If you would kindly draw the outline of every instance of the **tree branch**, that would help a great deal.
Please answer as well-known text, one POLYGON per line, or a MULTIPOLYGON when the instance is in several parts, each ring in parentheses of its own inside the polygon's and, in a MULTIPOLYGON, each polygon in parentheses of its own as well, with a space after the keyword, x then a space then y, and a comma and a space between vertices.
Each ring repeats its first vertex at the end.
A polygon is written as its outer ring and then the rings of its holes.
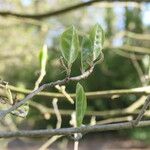
POLYGON ((88 70, 82 74, 78 76, 74 77, 72 77, 68 78, 68 77, 62 80, 60 80, 53 82, 45 84, 44 84, 37 89, 32 92, 23 99, 21 100, 17 103, 8 109, 6 110, 2 110, 0 113, 0 120, 3 120, 1 119, 7 115, 7 114, 11 113, 11 112, 19 107, 24 104, 28 101, 34 96, 40 92, 40 91, 45 90, 43 89, 50 87, 48 88, 53 87, 56 85, 62 85, 68 83, 70 81, 78 81, 82 79, 87 78, 92 72, 94 68, 94 66, 92 67, 88 70))
MULTIPOLYGON (((133 128, 132 124, 131 122, 127 122, 125 123, 117 123, 105 125, 101 125, 85 126, 78 128, 69 128, 53 129, 37 130, 27 131, 23 130, 14 132, 6 132, 4 131, 0 132, 0 138, 4 138, 17 137, 50 137, 56 135, 70 135, 76 133, 81 133, 83 134, 93 132, 98 132, 109 131, 125 129, 133 128)), ((150 121, 140 121, 137 127, 143 127, 148 126, 150 125, 150 121)))
POLYGON ((128 112, 132 112, 139 108, 143 105, 146 100, 148 96, 142 95, 144 96, 142 96, 137 100, 129 106, 126 108, 127 113, 128 112))
MULTIPOLYGON (((58 99, 54 98, 53 101, 53 105, 57 120, 56 128, 59 129, 61 127, 62 121, 61 115, 59 111, 57 103, 58 99)), ((38 150, 45 150, 53 143, 57 140, 62 137, 61 135, 57 136, 57 135, 52 137, 42 145, 38 150)))
POLYGON ((111 118, 103 120, 97 121, 96 124, 100 125, 113 123, 126 122, 134 120, 133 119, 133 117, 131 116, 124 116, 126 117, 121 117, 111 118))
POLYGON ((93 4, 93 3, 104 2, 104 1, 107 2, 105 1, 110 2, 132 2, 130 1, 137 2, 149 2, 149 0, 118 0, 120 1, 116 0, 92 0, 90 1, 89 1, 81 3, 71 6, 63 8, 59 10, 53 11, 54 12, 50 11, 45 13, 37 14, 26 14, 14 12, 8 11, 0 11, 0 16, 6 17, 8 16, 20 18, 24 18, 37 19, 42 19, 58 15, 66 13, 70 11, 76 10, 80 8, 89 6, 93 4))
POLYGON ((133 122, 133 126, 137 126, 144 115, 147 109, 150 105, 150 97, 149 95, 145 102, 137 117, 135 120, 133 120, 132 124, 133 122))
POLYGON ((129 55, 131 55, 131 61, 136 70, 137 73, 142 85, 145 86, 148 84, 146 79, 145 76, 145 75, 139 63, 136 58, 135 54, 134 53, 129 55))
POLYGON ((143 34, 129 31, 125 30, 123 31, 118 32, 115 36, 111 37, 114 38, 116 38, 127 37, 138 40, 150 40, 150 34, 143 34))
MULTIPOLYGON (((88 116, 93 116, 105 118, 118 116, 131 115, 138 115, 140 112, 140 110, 136 108, 134 110, 128 109, 129 107, 122 109, 111 110, 101 111, 87 111, 85 115, 88 116)), ((48 114, 53 115, 55 114, 54 110, 36 102, 32 101, 30 104, 30 106, 31 106, 37 109, 44 115, 48 114)), ((70 116, 74 110, 67 110, 59 109, 61 115, 64 116, 68 116, 68 115, 70 116)), ((148 111, 150 110, 146 111, 144 115, 148 117, 150 116, 150 111, 148 111)))
MULTIPOLYGON (((100 91, 90 92, 86 92, 86 95, 88 99, 89 100, 102 97, 110 97, 114 95, 125 95, 129 94, 142 95, 146 95, 150 94, 150 86, 144 86, 146 87, 142 87, 127 89, 120 89, 112 90, 100 91)), ((59 99, 60 100, 65 98, 65 96, 63 94, 51 92, 40 92, 35 95, 40 96, 45 96, 50 98, 54 98, 54 97, 59 99)), ((10 92, 18 93, 29 94, 33 91, 32 90, 19 88, 20 87, 15 87, 11 85, 8 85, 8 88, 12 91, 10 92)), ((4 96, 5 98, 5 94, 1 89, 0 91, 0 96, 4 96)), ((73 93, 67 93, 73 98, 75 98, 75 94, 73 93)), ((0 84, 0 89, 5 87, 4 85, 0 84)))
POLYGON ((105 48, 103 49, 108 48, 114 50, 118 49, 123 50, 129 52, 136 53, 138 53, 141 54, 139 53, 144 54, 150 54, 150 48, 143 47, 137 46, 125 45, 119 46, 107 45, 103 47, 105 48))

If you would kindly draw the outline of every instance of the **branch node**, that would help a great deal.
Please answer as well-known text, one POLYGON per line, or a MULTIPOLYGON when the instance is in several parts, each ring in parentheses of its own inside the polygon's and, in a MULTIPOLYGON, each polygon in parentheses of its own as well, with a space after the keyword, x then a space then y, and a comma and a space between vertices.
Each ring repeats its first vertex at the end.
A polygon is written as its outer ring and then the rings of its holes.
POLYGON ((132 128, 135 128, 138 124, 139 123, 135 120, 132 120, 131 122, 130 120, 132 128))
POLYGON ((82 139, 83 135, 80 133, 76 133, 73 135, 69 135, 68 137, 73 140, 76 141, 78 141, 82 139))

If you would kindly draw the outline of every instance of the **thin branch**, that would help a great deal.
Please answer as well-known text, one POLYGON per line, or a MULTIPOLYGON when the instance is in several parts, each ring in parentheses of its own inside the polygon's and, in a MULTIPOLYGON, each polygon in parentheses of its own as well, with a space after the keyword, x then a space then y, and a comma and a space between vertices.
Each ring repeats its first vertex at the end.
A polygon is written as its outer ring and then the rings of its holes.
POLYGON ((41 104, 34 101, 30 101, 29 105, 35 108, 43 115, 46 120, 50 119, 51 115, 51 113, 54 114, 55 113, 53 109, 51 108, 49 108, 41 104))
POLYGON ((47 150, 48 147, 52 144, 58 139, 62 137, 62 135, 57 135, 55 136, 54 136, 47 141, 45 141, 47 142, 43 144, 38 150, 47 150))
MULTIPOLYGON (((116 54, 126 58, 131 59, 131 56, 129 52, 118 49, 112 49, 116 54)), ((138 54, 137 58, 136 56, 137 60, 141 60, 143 58, 143 54, 138 55, 140 54, 138 54)))
POLYGON ((131 60, 138 74, 140 80, 143 86, 146 86, 147 85, 147 81, 145 77, 141 67, 136 58, 135 54, 130 54, 131 56, 131 60))
POLYGON ((38 89, 39 86, 43 79, 46 74, 45 72, 41 72, 40 75, 35 84, 35 86, 34 90, 38 89))
POLYGON ((62 86, 56 85, 55 88, 65 96, 68 101, 72 104, 74 104, 74 101, 68 93, 66 92, 65 87, 66 86, 62 86))
MULTIPOLYGON (((132 111, 127 107, 128 108, 121 109, 112 110, 100 111, 87 111, 85 115, 88 116, 93 116, 102 117, 106 118, 111 117, 123 115, 135 115, 139 114, 140 110, 139 109, 132 111)), ((45 114, 53 115, 55 114, 54 110, 36 102, 33 102, 33 101, 29 104, 33 107, 34 107, 40 111, 41 113, 47 115, 45 114)), ((63 116, 68 116, 68 115, 70 116, 74 110, 67 110, 59 109, 60 114, 63 116)), ((148 117, 150 116, 150 111, 146 111, 146 113, 144 115, 148 117)))
POLYGON ((59 111, 57 103, 58 101, 58 99, 54 98, 52 103, 54 108, 54 112, 55 112, 57 118, 57 122, 56 127, 57 129, 61 127, 62 121, 61 115, 59 111))
POLYGON ((60 80, 53 82, 45 84, 44 84, 37 89, 35 90, 17 103, 13 105, 13 106, 6 110, 2 110, 0 113, 0 120, 4 119, 2 118, 4 117, 8 114, 12 112, 12 111, 16 109, 27 102, 28 101, 34 96, 46 88, 54 87, 56 85, 62 85, 68 83, 70 81, 78 81, 82 79, 87 78, 92 72, 94 68, 94 66, 92 67, 88 70, 82 74, 78 76, 74 77, 72 77, 68 78, 68 77, 62 80, 60 80))
MULTIPOLYGON (((126 110, 131 111, 133 111, 138 108, 142 105, 143 105, 143 106, 138 115, 136 119, 132 121, 134 127, 135 126, 136 126, 142 118, 143 117, 145 112, 146 112, 146 110, 150 104, 150 101, 148 96, 142 96, 140 99, 128 107, 126 110)), ((136 59, 135 54, 130 55, 132 56, 131 59, 134 66, 138 74, 140 80, 143 86, 147 85, 148 83, 148 82, 144 76, 144 74, 141 67, 140 66, 137 60, 136 59)))
MULTIPOLYGON (((62 121, 61 115, 59 111, 57 103, 58 101, 58 99, 54 98, 52 103, 54 108, 54 109, 57 119, 56 129, 59 129, 61 127, 62 121)), ((62 135, 57 135, 52 137, 42 145, 39 149, 40 150, 45 150, 53 143, 58 139, 62 137, 62 135)))
POLYGON ((90 1, 82 3, 81 3, 71 6, 63 8, 59 10, 53 11, 48 12, 39 14, 26 14, 14 12, 8 11, 0 11, 0 15, 5 17, 6 16, 11 16, 19 18, 23 18, 38 19, 42 19, 58 15, 66 13, 70 11, 76 10, 80 8, 92 5, 93 3, 100 2, 100 0, 92 0, 94 1, 90 1))
MULTIPOLYGON (((141 3, 139 3, 135 1, 131 1, 133 0, 126 2, 126 1, 118 3, 117 4, 118 7, 127 7, 128 6, 136 8, 141 8, 141 3)), ((96 5, 97 8, 109 8, 116 7, 116 3, 110 2, 105 2, 107 1, 103 2, 102 2, 96 5)))
MULTIPOLYGON (((114 95, 125 95, 129 94, 142 95, 146 95, 150 94, 150 86, 144 86, 146 87, 142 87, 127 89, 122 89, 112 90, 100 91, 90 92, 86 92, 86 97, 87 95, 88 100, 94 99, 102 97, 110 97, 114 95)), ((53 99, 54 97, 60 99, 58 100, 63 99, 66 97, 63 94, 51 92, 40 92, 34 95, 41 96, 45 96, 51 98, 49 99, 50 101, 52 97, 53 99)), ((19 88, 20 87, 15 87, 11 85, 8 85, 8 86, 12 93, 13 92, 18 93, 29 94, 33 91, 32 90, 19 88)), ((4 85, 0 84, 0 96, 6 97, 5 96, 5 95, 3 91, 4 85)), ((75 98, 75 94, 73 93, 67 93, 73 98, 75 98)))
POLYGON ((127 110, 125 111, 129 112, 133 112, 134 111, 143 105, 147 98, 147 96, 141 96, 139 99, 125 109, 127 110))
POLYGON ((111 38, 118 38, 125 37, 123 36, 129 37, 133 39, 142 40, 150 40, 150 34, 142 34, 144 33, 140 34, 142 33, 138 33, 127 31, 123 31, 119 32, 114 36, 111 38))
POLYGON ((78 81, 84 79, 85 79, 93 72, 94 66, 92 66, 92 67, 81 75, 79 76, 74 77, 70 77, 69 80, 74 81, 78 81))
POLYGON ((133 117, 131 116, 124 116, 126 117, 121 117, 111 118, 99 121, 98 121, 95 123, 101 125, 104 124, 115 123, 120 122, 124 122, 133 120, 133 117))
MULTIPOLYGON (((34 130, 27 131, 23 130, 14 132, 6 132, 4 131, 0 132, 0 138, 4 138, 17 137, 50 137, 56 135, 70 135, 76 133, 81 133, 83 134, 93 132, 98 132, 109 131, 125 129, 133 128, 132 124, 131 122, 128 122, 124 123, 117 123, 105 125, 99 125, 89 126, 85 126, 78 128, 69 128, 53 129, 34 130)), ((150 126, 150 121, 140 121, 137 127, 141 127, 150 126)))
POLYGON ((133 126, 137 126, 144 115, 147 109, 150 105, 150 97, 149 95, 145 102, 137 117, 132 123, 133 123, 133 126))
MULTIPOLYGON (((132 125, 135 126, 137 126, 140 121, 144 115, 146 111, 150 104, 150 96, 148 96, 145 101, 143 106, 135 120, 132 121, 132 125)), ((136 59, 135 55, 133 53, 132 55, 132 61, 137 71, 142 84, 144 86, 148 84, 148 81, 144 78, 142 77, 144 77, 144 73, 143 73, 142 69, 136 59)), ((140 100, 139 98, 139 104, 142 100, 142 99, 140 100)), ((144 101, 145 97, 143 97, 143 99, 144 101)), ((136 106, 136 103, 135 104, 136 106)))
POLYGON ((0 23, 0 28, 1 26, 0 30, 1 28, 2 30, 7 27, 8 28, 15 27, 19 25, 20 24, 26 24, 35 26, 39 27, 46 26, 48 28, 50 28, 52 26, 45 21, 35 20, 28 18, 30 19, 26 18, 27 19, 22 18, 16 19, 18 18, 10 18, 10 22, 6 21, 8 22, 6 24, 5 19, 4 17, 3 19, 0 23))
MULTIPOLYGON (((93 0, 85 2, 84 2, 71 6, 66 7, 59 10, 53 11, 54 12, 50 11, 45 13, 37 14, 26 14, 14 12, 8 11, 0 11, 0 16, 6 17, 8 16, 20 18, 24 18, 37 19, 41 19, 48 18, 53 16, 60 15, 66 13, 70 11, 77 10, 77 9, 89 6, 95 3, 102 2, 106 1, 107 0, 105 0, 93 0)), ((139 0, 121 0, 118 2, 132 2, 130 1, 139 2, 149 2, 149 0, 141 0, 143 1, 139 0)), ((116 2, 119 0, 108 0, 107 1, 108 2, 114 2, 116 1, 116 2)))
POLYGON ((104 49, 107 48, 116 50, 115 49, 125 50, 124 51, 131 52, 134 53, 132 52, 137 53, 146 54, 150 54, 150 48, 135 46, 127 45, 117 46, 109 45, 105 45, 104 49))
MULTIPOLYGON (((5 116, 12 111, 16 109, 25 103, 29 100, 39 92, 48 87, 52 87, 58 84, 59 85, 64 84, 70 81, 70 80, 75 81, 73 80, 77 81, 77 79, 79 80, 83 78, 84 77, 88 77, 86 76, 90 75, 92 69, 93 72, 93 68, 91 69, 86 72, 84 73, 86 74, 81 75, 76 77, 66 78, 62 80, 59 80, 55 82, 53 82, 46 84, 43 85, 36 90, 31 93, 24 98, 24 99, 17 103, 7 110, 4 110, 0 112, 0 119, 1 119, 5 116)), ((136 89, 136 92, 138 92, 142 90, 143 90, 143 88, 145 88, 146 91, 146 89, 149 91, 149 87, 148 89, 147 88, 147 87, 140 88, 136 89)), ((108 113, 111 113, 111 115, 115 113, 116 113, 116 111, 114 112, 114 111, 108 113)), ((131 91, 134 92, 134 90, 131 91)), ((117 94, 119 94, 118 91, 117 94)), ((120 111, 119 112, 120 114, 120 111)))

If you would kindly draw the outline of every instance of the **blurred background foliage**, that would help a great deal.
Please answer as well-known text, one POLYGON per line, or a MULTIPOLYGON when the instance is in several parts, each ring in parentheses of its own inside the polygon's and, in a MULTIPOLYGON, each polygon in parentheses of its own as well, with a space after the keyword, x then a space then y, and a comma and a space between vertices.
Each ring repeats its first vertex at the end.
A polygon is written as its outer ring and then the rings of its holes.
MULTIPOLYGON (((105 47, 103 50, 105 58, 103 64, 98 64, 89 78, 81 82, 86 92, 93 91, 98 91, 116 89, 132 88, 142 86, 137 71, 132 63, 131 56, 135 54, 135 56, 142 69, 144 76, 149 77, 149 73, 147 67, 143 62, 149 63, 149 54, 142 53, 143 47, 150 50, 149 40, 130 36, 130 32, 138 33, 138 37, 143 37, 143 35, 150 35, 150 3, 96 3, 90 6, 79 9, 56 16, 41 20, 23 19, 18 19, 14 17, 0 17, 0 75, 3 80, 7 81, 11 85, 29 89, 33 89, 36 81, 39 75, 40 65, 38 56, 43 44, 48 44, 48 54, 49 56, 47 66, 46 75, 41 84, 61 79, 65 77, 65 73, 59 60, 61 55, 59 45, 59 36, 66 27, 73 25, 76 27, 81 35, 87 33, 92 25, 98 22, 103 28, 106 34, 105 47), (136 49, 134 47, 141 47, 141 53, 134 53, 128 50, 136 49), (119 48, 125 46, 125 48, 119 48)), ((52 11, 82 2, 86 2, 84 0, 25 0, 0 0, 0 10, 8 10, 23 13, 42 13, 50 10, 52 11)), ((100 98, 88 101, 88 110, 96 110, 96 111, 121 109, 128 106, 139 98, 139 96, 131 95, 118 97, 114 101, 109 98, 100 98)), ((49 119, 45 119, 39 110, 31 106, 29 114, 26 119, 19 119, 13 116, 13 120, 18 128, 24 129, 27 128, 48 128, 51 126, 55 126, 56 118, 53 114, 49 119)), ((142 139, 148 138, 150 131, 149 129, 137 129, 125 133, 119 132, 123 135, 132 135, 132 137, 142 139)), ((33 100, 48 107, 52 107, 50 98, 41 96, 33 98, 33 100)), ((59 101, 57 106, 61 109, 74 109, 74 106, 69 104, 67 101, 59 101)), ((73 66, 72 72, 72 76, 80 73, 80 60, 77 60, 73 66)), ((67 92, 75 93, 75 87, 76 83, 70 83, 66 85, 67 92)), ((70 116, 62 116, 63 118, 62 126, 70 126, 69 124, 70 116)), ((101 120, 110 117, 104 116, 106 117, 97 117, 97 120, 101 120)), ((46 90, 53 92, 57 92, 55 88, 46 90)), ((85 122, 89 122, 90 117, 87 117, 85 122)))

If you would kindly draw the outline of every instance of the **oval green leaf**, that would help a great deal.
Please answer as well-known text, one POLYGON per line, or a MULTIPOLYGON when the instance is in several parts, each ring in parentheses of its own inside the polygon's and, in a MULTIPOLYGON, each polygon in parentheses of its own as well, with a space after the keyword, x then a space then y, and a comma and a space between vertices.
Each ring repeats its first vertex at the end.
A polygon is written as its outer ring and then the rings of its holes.
POLYGON ((77 33, 75 28, 73 27, 75 26, 72 26, 62 33, 60 40, 60 44, 62 55, 67 62, 69 67, 70 65, 71 67, 71 65, 76 59, 78 55, 79 47, 79 42, 77 33))
POLYGON ((104 41, 104 32, 102 28, 99 24, 96 24, 92 29, 90 32, 90 38, 92 46, 93 54, 93 61, 95 61, 99 56, 103 47, 104 41))
POLYGON ((78 83, 76 87, 76 123, 77 127, 79 127, 83 124, 82 123, 86 110, 87 106, 87 102, 85 93, 83 87, 82 88, 81 84, 78 83))
POLYGON ((85 37, 84 36, 82 44, 81 57, 81 62, 82 72, 84 72, 93 65, 93 53, 91 45, 91 42, 89 38, 85 37))

